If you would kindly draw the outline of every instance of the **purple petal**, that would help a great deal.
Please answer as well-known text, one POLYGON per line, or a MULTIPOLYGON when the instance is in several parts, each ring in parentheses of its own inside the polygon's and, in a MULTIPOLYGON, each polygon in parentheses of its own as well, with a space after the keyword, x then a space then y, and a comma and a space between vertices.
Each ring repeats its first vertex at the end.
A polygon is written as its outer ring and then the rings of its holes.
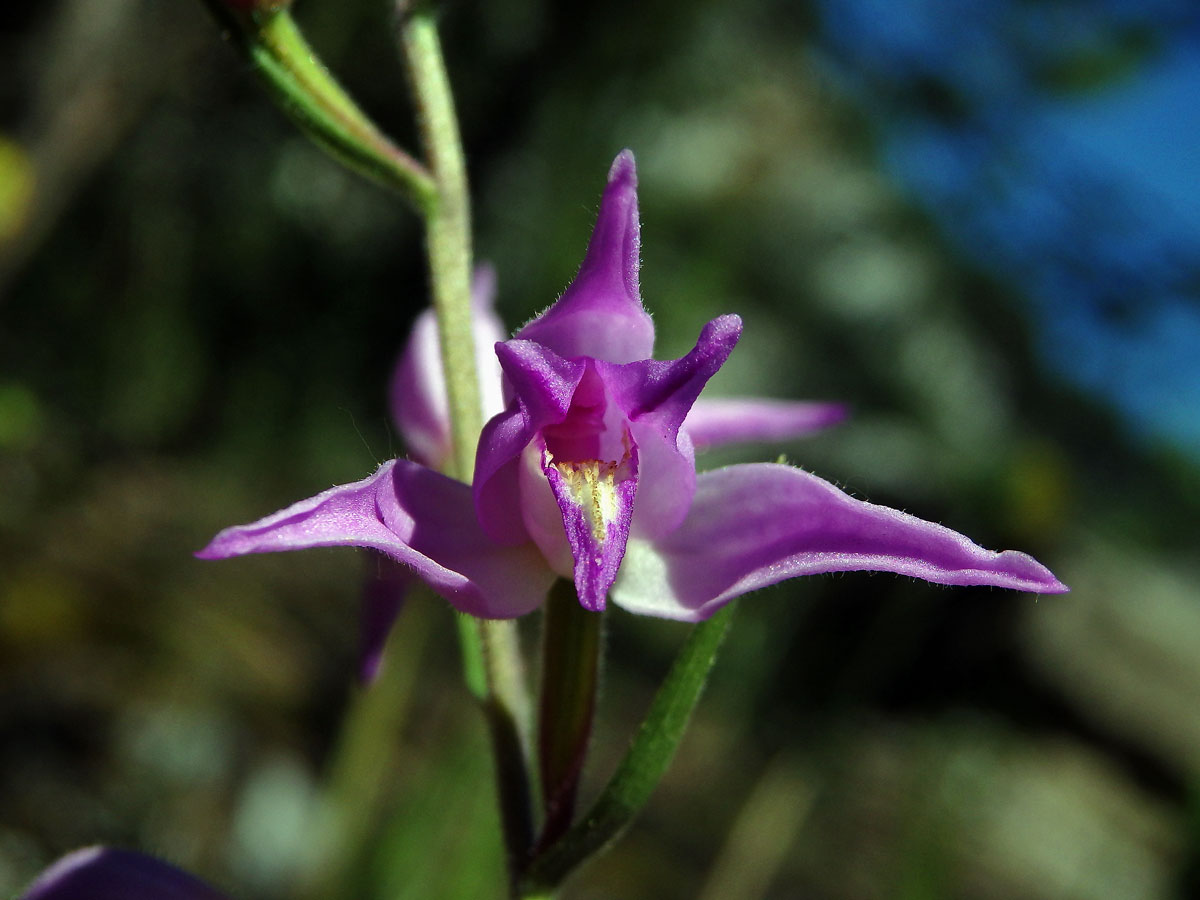
POLYGON ((737 315, 724 315, 713 320, 704 326, 692 351, 680 359, 667 361, 645 359, 622 365, 600 364, 598 368, 618 404, 632 420, 653 421, 666 434, 673 438, 707 382, 724 364, 740 337, 742 322, 737 315))
POLYGON ((596 461, 574 462, 556 462, 548 451, 543 451, 543 469, 562 515, 562 521, 574 561, 574 577, 577 595, 584 608, 593 611, 603 610, 609 589, 617 575, 628 539, 637 485, 637 447, 631 444, 625 458, 617 463, 596 461))
POLYGON ((584 361, 566 359, 551 349, 536 342, 515 339, 495 345, 495 354, 515 398, 528 413, 534 428, 562 421, 566 416, 575 392, 586 370, 584 361))
POLYGON ((682 430, 675 440, 665 438, 660 431, 644 422, 634 422, 629 426, 632 440, 639 450, 639 483, 632 527, 633 536, 645 539, 655 539, 674 531, 683 520, 691 504, 697 478, 694 453, 689 436, 682 430))
POLYGON ((519 544, 529 539, 521 514, 521 497, 518 484, 521 454, 535 432, 529 425, 527 413, 518 408, 503 413, 485 424, 478 444, 472 489, 477 521, 492 540, 506 546, 519 544))
POLYGON ((853 499, 822 479, 790 467, 772 464, 754 464, 728 467, 699 475, 692 509, 679 529, 658 542, 630 540, 620 575, 610 592, 614 602, 636 613, 693 621, 707 618, 729 599, 798 575, 857 570, 889 571, 948 585, 987 585, 1046 593, 1061 593, 1068 589, 1031 556, 1014 551, 988 552, 954 531, 889 508, 853 499))
POLYGON ((585 356, 617 363, 649 358, 653 353, 654 335, 653 322, 641 303, 638 280, 639 258, 639 230, 635 166, 632 153, 626 149, 614 160, 585 258, 575 279, 556 303, 522 329, 516 337, 539 342, 566 358, 585 356))
POLYGON ((197 556, 208 560, 248 554, 333 546, 358 546, 380 550, 412 569, 423 581, 460 611, 485 618, 506 618, 522 615, 539 606, 554 577, 533 545, 502 546, 490 540, 476 521, 470 487, 406 460, 392 460, 364 481, 333 488, 251 524, 225 529, 197 556))
POLYGON ((364 685, 370 685, 377 679, 382 665, 384 649, 392 628, 403 606, 404 601, 414 582, 415 576, 413 571, 385 554, 371 553, 367 560, 369 569, 363 591, 360 630, 359 681, 364 685))
POLYGON ((566 360, 539 344, 520 339, 496 344, 495 351, 515 398, 515 406, 487 422, 480 436, 473 480, 474 503, 479 522, 492 540, 505 544, 519 543, 529 539, 522 521, 518 486, 519 460, 523 451, 543 427, 561 422, 566 418, 575 390, 586 371, 586 363, 566 360))
MULTIPOLYGON (((419 315, 415 322, 407 344, 393 372, 389 390, 390 405, 394 421, 410 457, 431 468, 441 468, 452 452, 448 400, 434 310, 430 308, 419 315)), ((472 322, 476 362, 480 382, 482 410, 485 420, 504 409, 499 365, 493 349, 495 343, 506 339, 506 330, 493 308, 496 282, 494 270, 489 266, 480 266, 476 270, 472 286, 472 322)))
POLYGON ((157 859, 134 852, 102 847, 90 847, 73 852, 60 859, 40 875, 20 900, 230 900, 226 896, 194 877, 157 859))
POLYGON ((639 537, 659 537, 678 527, 690 505, 695 479, 694 457, 689 435, 680 432, 680 427, 705 384, 725 362, 740 337, 741 321, 736 315, 720 316, 704 327, 693 350, 681 359, 670 361, 643 360, 622 365, 598 363, 597 367, 616 403, 630 419, 633 437, 640 449, 643 461, 634 529, 639 537))
POLYGON ((839 423, 847 416, 846 406, 840 404, 775 400, 760 398, 701 398, 693 406, 683 424, 697 449, 742 442, 779 442, 807 436, 839 423))

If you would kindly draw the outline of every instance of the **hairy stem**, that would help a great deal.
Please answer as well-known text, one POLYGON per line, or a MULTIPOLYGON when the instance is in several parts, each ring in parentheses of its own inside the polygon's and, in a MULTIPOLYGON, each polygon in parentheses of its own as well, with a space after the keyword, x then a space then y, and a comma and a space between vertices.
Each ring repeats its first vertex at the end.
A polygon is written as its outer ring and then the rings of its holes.
MULTIPOLYGON (((470 294, 471 254, 469 200, 463 155, 452 97, 435 23, 428 8, 400 8, 400 38, 426 156, 436 186, 438 202, 426 215, 427 251, 451 416, 454 461, 452 474, 465 481, 470 480, 482 418, 471 319, 470 294)), ((512 880, 526 860, 532 839, 532 809, 530 793, 529 700, 515 622, 478 620, 476 641, 464 633, 463 648, 467 673, 475 671, 481 653, 485 684, 483 704, 491 735, 510 874, 512 880)))
POLYGON ((470 211, 464 159, 449 82, 434 21, 426 10, 402 11, 400 34, 427 160, 434 179, 438 202, 426 217, 426 237, 434 304, 439 325, 439 340, 446 377, 454 451, 454 476, 468 482, 473 471, 475 449, 481 425, 481 408, 471 324, 470 285, 471 262, 470 211))

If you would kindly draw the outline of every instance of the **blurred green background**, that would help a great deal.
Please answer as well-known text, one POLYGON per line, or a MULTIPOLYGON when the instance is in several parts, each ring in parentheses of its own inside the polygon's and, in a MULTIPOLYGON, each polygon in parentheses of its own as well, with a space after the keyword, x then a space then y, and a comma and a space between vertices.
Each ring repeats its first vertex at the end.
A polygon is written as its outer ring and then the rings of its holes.
MULTIPOLYGON (((581 260, 609 162, 626 145, 638 154, 643 222, 643 295, 658 324, 660 357, 683 354, 709 317, 737 311, 747 323, 741 344, 711 391, 847 401, 855 412, 846 426, 800 444, 702 456, 701 467, 780 454, 856 493, 962 530, 986 546, 1030 551, 1074 589, 1049 598, 859 574, 801 579, 747 598, 678 760, 626 841, 571 883, 568 898, 1158 898, 1200 893, 1200 611, 1196 547, 1200 481, 1195 456, 1128 431, 1104 401, 1066 386, 1039 357, 1019 269, 1000 276, 968 261, 922 208, 883 172, 874 121, 823 64, 819 9, 786 2, 561 5, 541 0, 446 3, 443 34, 458 97, 475 201, 477 254, 498 268, 500 312, 515 327, 555 299, 581 260)), ((402 449, 387 418, 386 385, 395 357, 427 295, 418 224, 397 200, 328 161, 274 110, 198 2, 59 0, 0 12, 0 895, 12 894, 53 857, 86 843, 113 843, 157 852, 246 898, 284 898, 321 853, 319 799, 353 684, 364 557, 334 550, 202 564, 190 555, 217 531, 366 473, 402 449)), ((452 613, 418 597, 400 618, 385 709, 399 722, 375 795, 381 815, 342 892, 358 898, 498 898, 500 855, 482 722, 460 681, 452 613)), ((297 18, 346 84, 389 131, 412 146, 410 118, 386 4, 302 0, 297 18)), ((610 773, 687 627, 614 612, 589 792, 610 773)))

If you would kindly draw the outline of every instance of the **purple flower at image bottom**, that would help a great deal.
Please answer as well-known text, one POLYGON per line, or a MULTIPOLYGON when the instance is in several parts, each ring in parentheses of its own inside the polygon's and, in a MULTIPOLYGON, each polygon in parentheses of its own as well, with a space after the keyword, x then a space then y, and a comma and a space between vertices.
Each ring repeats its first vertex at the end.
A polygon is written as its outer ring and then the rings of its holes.
POLYGON ((823 479, 785 464, 740 464, 697 474, 695 447, 795 437, 831 424, 843 415, 837 406, 761 399, 704 401, 699 395, 733 350, 743 329, 738 315, 723 315, 703 326, 693 349, 678 360, 653 360, 654 327, 639 292, 639 224, 633 155, 625 150, 613 164, 586 256, 576 277, 557 302, 505 341, 490 307, 491 288, 476 289, 476 344, 494 343, 495 359, 480 357, 487 422, 480 436, 471 486, 435 472, 449 450, 444 391, 431 313, 418 323, 391 390, 402 433, 417 460, 392 459, 363 481, 335 487, 253 523, 223 530, 197 556, 211 560, 252 553, 347 545, 371 548, 395 559, 460 611, 487 618, 517 617, 538 608, 556 577, 573 578, 581 605, 590 610, 603 610, 608 600, 634 613, 691 621, 703 620, 741 594, 800 575, 858 570, 888 571, 949 585, 987 585, 1053 594, 1068 590, 1050 571, 1025 553, 988 551, 946 527, 850 497, 823 479))
POLYGON ((18 900, 230 900, 226 896, 194 877, 162 861, 139 853, 106 847, 87 847, 66 855, 44 871, 18 900))

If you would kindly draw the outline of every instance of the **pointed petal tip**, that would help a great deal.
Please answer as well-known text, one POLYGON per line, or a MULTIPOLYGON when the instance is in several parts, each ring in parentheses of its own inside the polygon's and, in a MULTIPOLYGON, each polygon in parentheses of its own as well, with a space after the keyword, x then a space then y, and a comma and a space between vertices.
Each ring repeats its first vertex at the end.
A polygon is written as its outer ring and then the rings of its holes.
POLYGON ((700 340, 731 341, 736 342, 740 337, 743 327, 743 322, 740 316, 736 314, 724 314, 712 320, 704 326, 701 333, 700 340))
POLYGON ((612 164, 584 259, 574 279, 556 303, 522 328, 516 337, 539 342, 567 358, 583 356, 619 363, 651 358, 654 342, 654 325, 641 300, 639 287, 640 243, 636 170, 632 153, 624 150, 612 164))
POLYGON ((606 185, 601 197, 599 212, 580 273, 588 267, 589 260, 598 250, 600 255, 592 260, 592 264, 601 263, 611 276, 621 275, 640 306, 637 277, 637 271, 640 265, 640 223, 638 211, 638 183, 635 160, 631 150, 625 149, 616 157, 609 170, 606 185))
POLYGON ((1048 594, 1063 594, 1071 592, 1071 588, 1047 570, 1046 572, 1047 578, 1034 592, 1048 594))
POLYGON ((704 325, 699 335, 694 349, 685 359, 696 355, 713 358, 715 366, 706 378, 711 376, 720 368, 736 346, 742 333, 743 327, 742 319, 737 314, 725 314, 713 319, 704 325))
POLYGON ((579 582, 583 579, 576 577, 576 587, 577 597, 580 604, 586 611, 594 613, 602 613, 606 610, 607 592, 602 593, 598 597, 594 596, 594 592, 589 589, 586 583, 582 584, 579 582))
POLYGON ((371 552, 369 556, 361 603, 358 672, 359 683, 366 688, 376 681, 382 669, 386 644, 393 627, 416 580, 411 570, 384 554, 371 552))
POLYGON ((619 153, 612 164, 608 174, 608 183, 613 184, 619 181, 627 182, 636 188, 636 167, 634 155, 630 149, 626 148, 619 153))
POLYGON ((193 552, 193 557, 202 560, 214 560, 227 558, 230 554, 223 553, 219 550, 218 546, 220 535, 219 533, 210 543, 201 549, 193 552))
POLYGON ((216 560, 223 560, 250 554, 256 551, 247 547, 245 533, 258 522, 242 526, 233 526, 223 529, 214 536, 206 546, 192 553, 194 558, 207 561, 216 560))
POLYGON ((1013 550, 994 552, 994 564, 987 569, 976 573, 975 578, 958 581, 947 581, 943 583, 968 585, 973 584, 988 585, 1039 594, 1060 594, 1069 592, 1070 588, 1063 583, 1045 566, 1029 554, 1013 550))

